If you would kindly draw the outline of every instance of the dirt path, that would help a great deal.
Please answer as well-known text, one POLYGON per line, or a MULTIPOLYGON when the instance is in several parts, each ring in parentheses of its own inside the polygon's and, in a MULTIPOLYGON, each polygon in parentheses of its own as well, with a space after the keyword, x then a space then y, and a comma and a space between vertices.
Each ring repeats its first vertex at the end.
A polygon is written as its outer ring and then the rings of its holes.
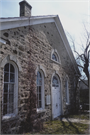
POLYGON ((80 119, 68 118, 63 118, 62 121, 68 122, 81 123, 86 124, 90 124, 90 120, 84 120, 80 119))

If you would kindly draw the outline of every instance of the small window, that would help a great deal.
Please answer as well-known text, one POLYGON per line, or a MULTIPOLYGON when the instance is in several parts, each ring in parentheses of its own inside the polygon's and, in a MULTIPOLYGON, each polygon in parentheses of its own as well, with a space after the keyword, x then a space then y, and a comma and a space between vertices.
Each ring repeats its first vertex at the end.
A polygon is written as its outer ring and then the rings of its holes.
POLYGON ((68 83, 68 79, 66 79, 65 83, 65 87, 66 91, 65 89, 66 97, 66 103, 69 104, 69 92, 68 83))

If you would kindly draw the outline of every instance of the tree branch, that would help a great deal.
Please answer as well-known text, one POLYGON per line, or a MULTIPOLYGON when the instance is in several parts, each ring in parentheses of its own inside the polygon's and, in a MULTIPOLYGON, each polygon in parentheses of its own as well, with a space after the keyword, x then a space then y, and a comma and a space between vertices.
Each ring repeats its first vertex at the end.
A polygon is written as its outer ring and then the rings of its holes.
POLYGON ((88 84, 85 83, 85 81, 79 78, 85 85, 89 87, 88 84))
POLYGON ((78 64, 76 65, 82 68, 84 68, 84 67, 78 64))

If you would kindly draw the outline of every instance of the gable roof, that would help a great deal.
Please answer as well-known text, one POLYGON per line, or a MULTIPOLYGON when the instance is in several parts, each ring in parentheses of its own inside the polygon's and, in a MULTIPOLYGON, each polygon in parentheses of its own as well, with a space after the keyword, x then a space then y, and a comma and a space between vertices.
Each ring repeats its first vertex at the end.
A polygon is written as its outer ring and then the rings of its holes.
POLYGON ((33 25, 39 24, 48 23, 54 22, 62 39, 64 45, 66 49, 72 63, 76 73, 77 74, 81 75, 80 74, 79 70, 78 68, 74 57, 71 49, 66 36, 63 28, 58 15, 49 15, 45 16, 39 16, 23 17, 18 17, 4 18, 0 18, 0 30, 4 30, 18 27, 33 25))

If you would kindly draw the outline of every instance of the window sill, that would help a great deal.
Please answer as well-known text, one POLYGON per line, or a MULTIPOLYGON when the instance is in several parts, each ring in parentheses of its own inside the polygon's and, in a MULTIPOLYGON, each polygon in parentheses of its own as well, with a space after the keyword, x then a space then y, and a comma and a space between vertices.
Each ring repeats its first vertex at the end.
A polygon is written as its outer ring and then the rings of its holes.
POLYGON ((53 62, 60 65, 61 63, 52 59, 51 59, 53 62))
POLYGON ((42 109, 37 109, 37 113, 42 113, 46 111, 47 110, 40 108, 42 109))
POLYGON ((66 103, 66 105, 71 105, 68 103, 66 103))
POLYGON ((12 118, 15 118, 16 115, 14 114, 9 114, 4 116, 3 115, 2 120, 8 120, 12 118))

